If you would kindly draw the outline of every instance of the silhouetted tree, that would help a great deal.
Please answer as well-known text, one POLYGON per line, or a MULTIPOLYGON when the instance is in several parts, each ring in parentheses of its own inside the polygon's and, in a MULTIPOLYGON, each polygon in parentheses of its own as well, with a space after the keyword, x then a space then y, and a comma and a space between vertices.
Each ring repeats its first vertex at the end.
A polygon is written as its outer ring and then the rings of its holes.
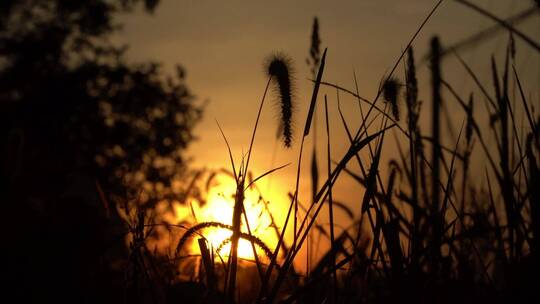
POLYGON ((157 6, 159 0, 1 0, 0 5, 0 144, 1 213, 4 217, 0 229, 5 232, 4 244, 14 249, 3 253, 8 264, 3 267, 1 284, 10 284, 12 292, 23 302, 35 300, 79 303, 118 299, 117 287, 122 286, 122 265, 111 268, 112 262, 125 257, 123 236, 126 231, 114 216, 115 208, 100 198, 100 192, 106 197, 129 198, 129 192, 143 193, 144 200, 150 203, 182 192, 171 187, 171 181, 180 179, 187 171, 184 151, 193 138, 192 129, 201 117, 202 108, 196 104, 185 84, 185 71, 179 66, 173 76, 164 76, 157 62, 130 64, 124 58, 126 47, 110 43, 110 36, 120 28, 114 21, 115 14, 132 10, 142 3, 149 13, 157 6), (116 247, 114 252, 107 251, 112 247, 116 247))
MULTIPOLYGON (((71 1, 67 0, 41 1, 36 0, 14 1, 2 1, 0 20, 0 98, 9 146, 18 149, 16 154, 8 157, 19 159, 16 163, 8 162, 9 173, 12 177, 21 172, 39 172, 59 186, 63 177, 72 170, 96 176, 106 187, 107 192, 118 193, 124 183, 132 189, 143 189, 152 199, 172 194, 170 184, 174 177, 184 170, 185 161, 181 153, 193 138, 191 130, 201 116, 201 109, 194 105, 192 96, 184 84, 185 71, 179 66, 175 77, 164 77, 157 63, 128 64, 123 58, 125 47, 116 46, 108 41, 109 37, 119 26, 112 22, 115 13, 133 9, 138 0, 101 1, 71 1)), ((145 0, 146 9, 151 12, 159 1, 145 0)))

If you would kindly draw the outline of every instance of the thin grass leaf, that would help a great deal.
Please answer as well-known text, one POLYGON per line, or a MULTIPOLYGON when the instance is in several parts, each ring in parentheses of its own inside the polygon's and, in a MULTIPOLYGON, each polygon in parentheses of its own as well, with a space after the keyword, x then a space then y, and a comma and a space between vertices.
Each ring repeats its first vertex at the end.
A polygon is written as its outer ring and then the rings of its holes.
POLYGON ((519 37, 538 52, 540 52, 540 44, 539 44, 526 35, 504 20, 494 15, 482 8, 466 0, 454 0, 459 3, 460 3, 489 18, 498 23, 505 28, 511 32, 519 37))
POLYGON ((234 160, 230 146, 226 137, 218 121, 216 120, 215 120, 217 125, 224 140, 226 144, 229 155, 230 160, 232 169, 233 171, 233 176, 236 182, 238 183, 239 181, 239 177, 237 173, 236 172, 234 160))
POLYGON ((217 282, 215 274, 214 269, 213 261, 210 256, 210 252, 206 244, 205 239, 199 237, 198 242, 204 267, 206 275, 206 284, 211 292, 215 292, 217 289, 217 282))
MULTIPOLYGON (((333 204, 332 185, 331 183, 328 189, 328 201, 330 229, 330 233, 331 251, 330 262, 333 269, 335 265, 335 253, 336 249, 334 247, 335 243, 334 226, 333 204)), ((328 113, 328 104, 327 97, 325 94, 325 116, 327 139, 327 171, 328 175, 327 178, 330 179, 331 175, 331 158, 330 137, 331 137, 330 133, 328 113)), ((330 297, 330 303, 336 303, 337 299, 336 288, 337 290, 337 275, 335 271, 332 274, 332 283, 330 297)))
POLYGON ((286 167, 290 165, 290 163, 287 163, 287 164, 271 169, 259 176, 250 182, 245 188, 245 190, 246 190, 251 187, 254 183, 266 176, 286 167))
POLYGON ((305 137, 309 134, 312 119, 315 108, 315 106, 319 89, 321 82, 325 64, 327 49, 328 48, 325 48, 321 61, 321 63, 318 71, 316 80, 315 82, 311 100, 307 118, 303 134, 304 138, 305 137))

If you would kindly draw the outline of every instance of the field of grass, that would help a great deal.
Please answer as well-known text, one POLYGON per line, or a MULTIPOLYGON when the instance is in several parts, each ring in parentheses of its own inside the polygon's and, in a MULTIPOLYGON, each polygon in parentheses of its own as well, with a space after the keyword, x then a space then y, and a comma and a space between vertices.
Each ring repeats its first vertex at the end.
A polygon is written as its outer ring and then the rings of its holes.
MULTIPOLYGON (((431 75, 429 112, 421 111, 413 47, 415 38, 425 23, 421 25, 387 76, 374 100, 363 99, 357 91, 323 81, 328 49, 320 53, 318 33, 314 32, 310 63, 313 67, 313 92, 299 145, 296 186, 292 188, 285 221, 279 224, 270 219, 278 241, 270 245, 252 233, 254 222, 249 222, 244 202, 245 192, 256 187, 255 181, 269 174, 279 175, 279 167, 254 179, 249 172, 252 146, 257 144, 256 135, 260 114, 264 110, 269 88, 274 87, 279 98, 280 136, 285 146, 291 145, 291 81, 287 58, 276 55, 268 61, 268 82, 261 101, 248 151, 240 161, 234 159, 229 146, 230 161, 228 174, 233 178, 236 186, 231 226, 210 220, 183 226, 152 222, 142 216, 133 218, 131 248, 133 274, 133 288, 167 301, 166 285, 176 286, 179 297, 194 303, 276 303, 529 303, 539 299, 540 273, 540 116, 533 110, 540 105, 529 98, 522 85, 527 82, 515 67, 515 40, 520 39, 538 55, 540 51, 536 42, 511 26, 466 1, 459 1, 491 19, 509 33, 503 62, 485 56, 491 67, 492 83, 482 83, 472 69, 451 49, 442 48, 438 36, 431 39, 429 65, 431 75), (358 129, 353 129, 344 117, 337 99, 342 126, 350 141, 345 155, 335 155, 331 150, 331 135, 328 120, 328 96, 318 94, 321 87, 334 88, 339 94, 352 96, 357 100, 361 115, 358 129), (312 164, 313 195, 305 207, 300 203, 298 189, 301 164, 309 156, 304 153, 304 139, 314 134, 311 130, 316 103, 320 104, 326 119, 325 132, 317 139, 327 143, 326 162, 312 164), (441 60, 443 56, 455 56, 462 65, 463 73, 482 95, 457 91, 442 75, 441 60), (332 193, 333 185, 344 176, 352 177, 364 191, 363 197, 350 198, 357 203, 355 209, 334 201, 332 193), (166 226, 166 232, 175 235, 166 256, 146 254, 152 251, 144 244, 152 227, 166 226), (305 274, 294 269, 298 255, 311 241, 312 251, 322 250, 312 240, 326 238, 331 246, 316 254, 320 259, 309 261, 305 274), (441 110, 443 102, 457 104, 464 117, 455 130, 448 130, 442 125, 441 110), (353 216, 353 225, 338 230, 333 215, 336 207, 353 216), (217 248, 205 236, 209 228, 228 231, 228 235, 217 248), (249 241, 254 259, 239 258, 239 243, 242 239, 249 241), (396 151, 385 151, 385 145, 392 137, 392 132, 403 138, 396 151), (476 166, 470 162, 474 153, 486 162, 485 172, 471 172, 476 166), (393 160, 384 176, 380 172, 382 153, 391 154, 393 160), (481 125, 477 113, 485 111, 490 118, 489 125, 481 125), (421 115, 429 116, 430 126, 427 130, 419 128, 421 115), (443 139, 453 131, 457 134, 452 145, 445 145, 443 139), (321 218, 320 211, 328 209, 329 218, 321 218), (292 234, 292 239, 285 243, 286 233, 292 234)), ((263 191, 258 190, 260 204, 266 204, 263 191)))
MULTIPOLYGON (((312 87, 306 118, 293 118, 301 104, 295 102, 291 60, 284 54, 272 55, 265 63, 267 78, 258 111, 247 118, 255 120, 248 148, 239 160, 234 157, 224 129, 218 124, 230 160, 221 171, 198 171, 187 181, 182 201, 196 200, 200 205, 186 204, 182 209, 190 220, 180 222, 168 215, 175 213, 174 206, 163 204, 146 206, 128 195, 113 202, 96 181, 97 196, 107 214, 106 221, 94 213, 94 208, 78 209, 67 200, 55 202, 51 217, 37 216, 13 235, 8 233, 8 243, 21 245, 33 260, 23 267, 16 263, 26 263, 26 255, 13 263, 6 258, 8 273, 18 275, 2 279, 3 286, 15 286, 20 282, 36 281, 34 290, 44 294, 47 300, 55 297, 46 280, 58 274, 74 284, 57 287, 66 294, 58 302, 86 303, 93 299, 110 303, 512 303, 537 303, 540 299, 540 119, 538 94, 539 84, 523 78, 516 64, 516 40, 536 56, 540 56, 540 46, 535 37, 529 37, 513 26, 514 19, 502 20, 466 0, 455 0, 484 18, 491 19, 497 28, 508 37, 502 59, 492 54, 481 56, 490 70, 476 72, 457 53, 460 44, 444 48, 444 36, 431 37, 428 59, 430 83, 419 83, 417 75, 420 58, 415 52, 415 41, 442 1, 437 1, 383 79, 374 99, 363 98, 354 75, 355 88, 348 88, 326 81, 327 57, 333 46, 321 47, 317 18, 314 22, 308 62, 312 87), (262 112, 271 110, 268 104, 271 98, 277 99, 277 139, 287 149, 293 144, 300 146, 297 158, 287 165, 276 167, 258 176, 252 174, 252 148, 263 144, 256 138, 262 112), (288 191, 290 200, 280 205, 283 210, 279 216, 269 208, 270 189, 261 188, 258 181, 279 175, 285 166, 295 167, 296 181, 288 191), (442 59, 453 57, 474 91, 461 91, 445 77, 442 59), (344 179, 352 179, 362 195, 349 198, 349 204, 336 200, 334 186, 344 179), (354 99, 360 114, 353 122, 342 112, 340 96, 354 99), (343 155, 334 152, 336 125, 347 135, 348 144, 343 155), (445 123, 444 110, 451 105, 462 120, 445 123), (313 185, 309 197, 300 196, 300 183, 313 185), (310 164, 309 180, 303 180, 301 171, 305 162, 310 164), (323 152, 307 145, 315 139, 326 146, 323 152), (420 88, 429 88, 429 99, 420 100, 420 88), (329 111, 339 112, 339 122, 330 122, 329 111), (477 73, 489 73, 492 81, 483 83, 477 73), (226 184, 228 194, 219 192, 216 181, 226 184), (230 199, 230 205, 217 205, 211 200, 230 199), (295 125, 300 129, 300 138, 293 138, 295 125), (347 216, 349 223, 340 222, 338 214, 347 216), (324 122, 315 136, 316 122, 324 122), (20 272, 37 267, 34 273, 20 272), (49 240, 39 234, 56 236, 49 240), (69 226, 85 229, 69 231, 69 226), (331 96, 324 91, 336 92, 331 96)), ((540 12, 540 5, 537 1, 522 17, 540 12)), ((4 231, 10 231, 18 219, 6 218, 4 231)), ((18 194, 13 189, 7 197, 15 201, 18 194)))

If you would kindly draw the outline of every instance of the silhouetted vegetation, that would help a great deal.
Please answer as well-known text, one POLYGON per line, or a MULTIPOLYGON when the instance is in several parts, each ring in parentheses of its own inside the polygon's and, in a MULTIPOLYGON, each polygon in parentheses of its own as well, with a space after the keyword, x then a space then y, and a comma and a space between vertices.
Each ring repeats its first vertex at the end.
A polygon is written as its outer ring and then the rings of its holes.
POLYGON ((2 147, 1 167, 3 231, 7 234, 3 244, 9 248, 3 269, 2 284, 9 284, 18 302, 36 301, 45 302, 118 302, 123 300, 125 248, 123 239, 126 231, 116 212, 115 201, 138 196, 140 202, 150 206, 160 199, 182 195, 182 189, 175 189, 170 183, 187 175, 186 161, 182 153, 193 138, 192 129, 202 114, 185 84, 185 71, 179 65, 175 75, 165 76, 157 62, 129 63, 124 59, 125 47, 110 43, 111 36, 120 26, 113 21, 116 14, 134 9, 141 3, 149 13, 158 5, 158 0, 78 1, 4 0, 0 5, 0 111, 2 147))
MULTIPOLYGON (((455 0, 494 21, 509 34, 503 61, 485 59, 492 81, 485 84, 455 51, 464 45, 445 47, 443 37, 433 37, 429 47, 430 95, 422 104, 413 42, 442 1, 437 2, 383 80, 374 99, 361 97, 356 78, 354 91, 323 80, 330 46, 320 53, 319 21, 314 19, 309 60, 313 89, 301 138, 295 179, 283 224, 275 221, 267 206, 268 202, 256 182, 286 166, 277 167, 254 178, 249 171, 258 128, 269 86, 275 81, 280 113, 280 136, 287 147, 293 142, 291 124, 294 105, 290 61, 282 56, 273 56, 267 64, 267 80, 246 154, 235 160, 224 131, 218 125, 230 155, 230 171, 196 173, 188 177, 181 153, 193 137, 191 131, 200 116, 200 108, 195 106, 185 85, 181 68, 176 78, 165 80, 156 64, 133 66, 123 61, 122 50, 107 43, 105 38, 113 29, 110 17, 113 12, 131 9, 138 1, 90 2, 85 6, 57 0, 47 4, 38 1, 8 2, 1 19, 0 92, 5 137, 3 185, 7 185, 2 224, 11 250, 7 250, 4 281, 22 301, 157 303, 508 303, 536 303, 540 294, 540 117, 533 109, 539 103, 529 98, 514 62, 518 55, 515 38, 539 56, 537 41, 515 29, 510 21, 501 20, 467 0, 455 0), (214 221, 199 221, 191 205, 192 222, 171 223, 159 218, 153 201, 194 195, 203 201, 216 176, 223 174, 235 180, 231 225, 214 221), (305 205, 299 199, 304 142, 309 137, 316 137, 316 112, 324 113, 326 150, 324 169, 319 168, 314 146, 311 158, 311 195, 305 205), (269 227, 275 231, 277 243, 267 244, 255 234, 247 219, 246 191, 255 191, 271 220, 269 227), (443 56, 454 56, 475 87, 474 92, 458 92, 444 76, 443 56), (344 154, 337 157, 331 148, 333 131, 328 110, 336 108, 349 144, 344 154), (347 205, 334 199, 333 188, 345 175, 353 179, 364 192, 347 205), (354 99, 358 103, 359 121, 347 121, 341 107, 340 94, 354 99), (442 110, 451 106, 461 110, 464 120, 443 128, 442 110), (221 229, 231 233, 217 248, 207 238, 207 229, 221 229), (251 243, 254 260, 241 259, 238 250, 241 238, 251 243), (299 273, 293 265, 302 250, 307 250, 307 274, 299 273), (333 221, 336 209, 344 212, 353 224, 344 228, 333 221), (324 95, 324 112, 317 109, 320 89, 336 90, 336 99, 324 95), (191 194, 169 188, 173 177, 182 179, 191 194), (486 161, 482 173, 471 160, 474 154, 486 161), (483 126, 477 108, 482 105, 490 122, 483 126), (429 132, 420 126, 421 115, 429 115, 429 132), (394 132, 397 148, 388 152, 388 138, 394 132), (313 237, 329 240, 324 253, 313 237), (168 249, 159 251, 155 242, 166 238, 168 249), (388 168, 382 171, 383 153, 389 156, 388 168), (449 145, 445 134, 458 133, 449 145), (320 217, 321 209, 328 208, 328 219, 320 217), (75 186, 74 179, 91 180, 75 186), (311 261, 310 250, 321 258, 311 261), (132 195, 130 190, 138 190, 145 195, 132 195), (286 242, 285 234, 292 234, 292 242, 286 242), (92 189, 78 188, 90 184, 92 189)), ((158 1, 145 1, 150 12, 158 1)))
MULTIPOLYGON (((0 84, 5 137, 9 146, 23 150, 13 155, 7 172, 13 179, 19 174, 32 172, 36 180, 50 180, 56 183, 71 172, 83 173, 96 177, 106 193, 124 194, 125 187, 137 191, 143 188, 151 200, 178 195, 171 188, 171 182, 186 163, 181 153, 193 138, 191 130, 200 117, 200 112, 184 82, 185 72, 179 65, 175 76, 164 76, 157 62, 129 64, 124 58, 125 47, 109 43, 110 36, 118 26, 112 19, 115 13, 133 9, 137 1, 3 1, 6 9, 2 11, 0 84), (40 152, 32 156, 29 151, 40 152)), ((158 1, 145 1, 147 9, 152 10, 158 1)))

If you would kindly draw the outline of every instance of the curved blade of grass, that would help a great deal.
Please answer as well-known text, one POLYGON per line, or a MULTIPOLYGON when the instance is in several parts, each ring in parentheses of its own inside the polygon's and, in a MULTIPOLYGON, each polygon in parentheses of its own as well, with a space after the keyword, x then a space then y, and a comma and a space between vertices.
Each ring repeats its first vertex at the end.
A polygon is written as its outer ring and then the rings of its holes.
MULTIPOLYGON (((332 184, 330 184, 328 190, 329 212, 330 232, 331 250, 330 262, 334 270, 332 273, 332 282, 330 298, 330 303, 337 303, 336 287, 337 289, 337 279, 335 269, 335 245, 334 224, 333 205, 332 184)), ((327 139, 327 167, 328 179, 331 175, 331 158, 330 137, 330 133, 328 113, 328 104, 327 97, 325 94, 325 116, 327 139)))
POLYGON ((532 47, 538 52, 540 52, 540 44, 539 44, 504 20, 496 16, 482 8, 466 0, 453 0, 468 7, 490 19, 498 23, 519 37, 532 47))
MULTIPOLYGON (((409 41, 407 45, 403 50, 399 57, 396 61, 393 67, 383 83, 384 83, 390 79, 393 75, 398 66, 405 54, 411 46, 414 41, 428 21, 432 16, 440 5, 441 5, 444 0, 439 0, 435 5, 430 12, 423 21, 409 41)), ((374 100, 377 101, 380 96, 383 90, 383 86, 380 87, 378 91, 377 95, 374 100)))
POLYGON ((246 191, 252 185, 260 179, 274 172, 284 168, 290 165, 290 163, 287 163, 287 164, 274 168, 270 170, 269 170, 256 178, 249 183, 245 188, 246 191))
MULTIPOLYGON (((453 52, 456 52, 463 49, 476 46, 482 41, 491 38, 504 28, 501 24, 495 24, 472 35, 449 46, 444 48, 441 53, 441 57, 448 55, 453 52)), ((516 25, 525 21, 529 19, 529 17, 535 16, 538 12, 538 8, 534 5, 529 8, 522 11, 504 20, 507 24, 512 25, 516 25)), ((429 59, 429 53, 422 58, 421 64, 426 63, 429 59)))
POLYGON ((238 176, 236 172, 234 160, 230 146, 228 141, 218 121, 216 120, 215 120, 217 125, 224 140, 226 144, 228 151, 232 168, 233 170, 233 175, 235 179, 235 180, 238 184, 238 176))
POLYGON ((530 127, 534 134, 539 134, 536 130, 536 126, 534 122, 530 111, 528 105, 527 100, 525 97, 521 83, 518 75, 514 65, 512 65, 513 70, 518 86, 521 98, 527 117, 530 127))
POLYGON ((250 143, 249 149, 247 155, 246 165, 245 166, 244 173, 248 173, 248 167, 251 155, 253 145, 261 114, 265 99, 272 77, 269 77, 268 81, 266 85, 260 105, 257 115, 257 116, 250 143))

